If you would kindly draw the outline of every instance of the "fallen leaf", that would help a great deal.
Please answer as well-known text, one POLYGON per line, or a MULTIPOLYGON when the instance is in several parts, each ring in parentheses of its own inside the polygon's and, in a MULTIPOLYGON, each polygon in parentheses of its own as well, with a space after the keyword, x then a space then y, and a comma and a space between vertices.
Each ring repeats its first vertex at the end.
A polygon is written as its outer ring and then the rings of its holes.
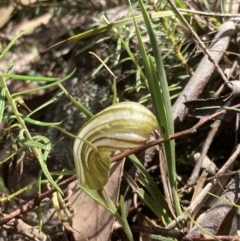
MULTIPOLYGON (((95 241, 105 241, 110 240, 114 219, 112 215, 104 208, 85 193, 80 189, 76 183, 73 183, 68 186, 74 193, 70 198, 70 203, 73 208, 76 212, 72 220, 72 227, 75 232, 73 234, 75 241, 84 241, 88 240, 95 241)), ((109 197, 116 203, 118 199, 124 161, 118 161, 120 162, 113 163, 111 169, 111 175, 107 184, 105 188, 109 197)))
MULTIPOLYGON (((219 97, 213 98, 204 99, 200 99, 184 102, 185 106, 188 107, 188 115, 193 117, 200 118, 206 117, 211 115, 225 107, 230 107, 240 103, 240 81, 236 80, 229 82, 231 90, 228 94, 219 97)), ((228 111, 226 114, 222 115, 217 118, 218 119, 226 121, 230 121, 236 114, 236 112, 234 111, 228 111)))
POLYGON ((14 7, 12 6, 7 7, 5 9, 5 7, 0 9, 0 29, 11 19, 12 13, 14 9, 14 7))

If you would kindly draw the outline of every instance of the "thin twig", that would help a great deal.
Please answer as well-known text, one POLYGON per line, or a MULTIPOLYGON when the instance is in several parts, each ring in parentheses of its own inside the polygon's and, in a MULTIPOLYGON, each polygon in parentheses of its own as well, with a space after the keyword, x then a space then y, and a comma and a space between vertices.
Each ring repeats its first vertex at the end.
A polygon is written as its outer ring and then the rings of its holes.
POLYGON ((188 181, 188 185, 193 185, 191 184, 195 183, 199 176, 200 170, 201 170, 203 161, 207 154, 209 148, 219 128, 221 121, 216 119, 212 126, 212 128, 208 134, 208 135, 203 146, 202 150, 201 155, 196 164, 194 167, 193 171, 191 175, 191 176, 188 181))
POLYGON ((154 234, 165 236, 173 238, 176 238, 177 240, 181 240, 185 234, 181 231, 177 230, 173 230, 160 227, 156 226, 141 226, 133 225, 135 226, 131 226, 131 228, 133 231, 134 232, 141 232, 145 233, 154 234))
POLYGON ((197 34, 193 29, 186 19, 184 17, 180 12, 175 5, 172 0, 168 0, 168 1, 177 15, 183 23, 184 23, 191 33, 196 42, 197 42, 203 51, 208 57, 223 79, 227 84, 228 80, 225 75, 221 68, 219 66, 216 62, 212 57, 212 56, 210 52, 205 45, 201 40, 197 34))
POLYGON ((193 10, 178 8, 179 11, 181 12, 185 12, 195 14, 204 15, 202 16, 217 17, 230 17, 228 18, 240 17, 240 14, 223 13, 205 12, 201 11, 193 10))
MULTIPOLYGON (((57 190, 54 188, 52 188, 47 191, 41 194, 36 194, 36 197, 25 204, 18 208, 8 215, 4 215, 6 216, 0 220, 0 226, 7 223, 8 222, 14 218, 33 209, 37 206, 40 205, 41 201, 48 197, 49 197, 57 190)), ((197 129, 209 121, 227 112, 228 111, 224 109, 222 110, 217 112, 205 118, 199 120, 199 122, 191 128, 184 131, 179 132, 170 136, 170 140, 174 139, 186 137, 187 135, 191 135, 195 133, 196 133, 197 129)), ((145 144, 144 144, 139 147, 130 150, 123 153, 117 155, 111 158, 111 162, 115 162, 122 159, 123 158, 146 149, 152 146, 158 145, 164 142, 163 138, 160 138, 156 140, 145 144)), ((62 188, 66 187, 69 184, 77 179, 76 175, 74 175, 69 178, 58 184, 59 187, 62 188)), ((233 106, 235 108, 239 108, 240 104, 233 106)), ((176 220, 180 220, 182 219, 178 217, 176 220)))
POLYGON ((214 241, 218 240, 225 241, 232 241, 232 240, 236 241, 240 241, 240 240, 239 236, 213 236, 215 237, 211 236, 203 235, 202 234, 195 237, 190 237, 192 238, 185 237, 181 240, 186 241, 214 241))
POLYGON ((191 100, 197 99, 202 92, 209 80, 215 68, 220 74, 223 80, 228 84, 228 80, 221 69, 217 63, 219 62, 228 46, 232 35, 236 28, 236 24, 237 19, 232 19, 226 22, 220 27, 218 32, 215 37, 209 49, 207 49, 205 45, 198 36, 194 30, 179 11, 174 4, 172 0, 167 0, 171 5, 173 9, 179 17, 182 22, 187 26, 192 36, 196 42, 202 49, 205 55, 198 66, 194 74, 188 82, 184 89, 181 93, 176 101, 173 106, 173 114, 175 122, 181 122, 185 117, 187 112, 185 107, 184 102, 191 100))
MULTIPOLYGON (((213 193, 217 195, 216 192, 221 191, 221 188, 219 188, 219 184, 221 181, 221 186, 225 186, 227 183, 228 179, 224 178, 226 179, 219 179, 217 180, 215 179, 211 182, 206 185, 202 191, 197 197, 190 205, 181 215, 177 217, 177 219, 170 223, 167 227, 168 228, 173 228, 177 223, 187 219, 194 211, 204 205, 210 206, 211 204, 210 203, 206 203, 209 195, 208 194, 209 192, 213 193)), ((234 162, 239 155, 240 153, 240 144, 236 149, 235 151, 222 168, 218 171, 217 176, 227 172, 229 170, 231 170, 231 168, 234 162)))

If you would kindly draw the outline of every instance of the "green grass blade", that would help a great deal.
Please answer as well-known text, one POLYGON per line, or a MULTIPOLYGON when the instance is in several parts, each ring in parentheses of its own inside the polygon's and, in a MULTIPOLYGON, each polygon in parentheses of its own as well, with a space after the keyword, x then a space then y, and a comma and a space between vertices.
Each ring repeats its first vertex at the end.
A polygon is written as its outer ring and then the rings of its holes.
POLYGON ((8 189, 5 185, 5 183, 3 179, 2 178, 1 176, 0 178, 0 191, 6 195, 6 196, 10 195, 10 193, 8 189))
POLYGON ((40 149, 48 151, 48 149, 44 144, 33 141, 24 141, 23 144, 24 146, 29 147, 33 147, 40 148, 40 149))
MULTIPOLYGON (((141 174, 143 178, 140 178, 139 182, 141 182, 143 186, 145 186, 150 195, 153 202, 148 202, 148 205, 153 205, 149 207, 154 211, 154 212, 162 221, 164 224, 168 224, 172 221, 171 216, 171 214, 168 208, 168 206, 165 199, 163 195, 150 175, 142 164, 135 155, 131 155, 127 158, 129 158, 131 162, 135 165, 141 174), (144 179, 145 181, 142 180, 144 179)), ((151 198, 149 197, 148 201, 150 199, 151 198)), ((142 192, 138 193, 141 194, 141 193, 142 192)))
POLYGON ((120 205, 121 213, 122 223, 123 221, 122 225, 124 225, 124 229, 126 233, 127 236, 131 238, 133 237, 132 234, 131 229, 130 229, 126 215, 124 202, 124 198, 121 194, 120 201, 120 205))
POLYGON ((62 122, 44 122, 32 119, 32 118, 27 117, 23 118, 25 117, 22 118, 28 123, 33 124, 38 126, 49 127, 60 125, 62 122))
POLYGON ((27 33, 28 33, 34 29, 29 29, 27 30, 26 30, 20 33, 16 36, 13 38, 13 39, 3 51, 1 55, 0 56, 0 61, 11 48, 20 37, 27 33))
POLYGON ((59 85, 59 86, 68 99, 71 101, 74 106, 75 106, 81 111, 89 118, 92 118, 94 115, 86 108, 80 103, 72 97, 64 87, 60 84, 59 85))
POLYGON ((148 59, 148 65, 144 66, 146 68, 147 75, 150 91, 152 95, 153 105, 156 112, 156 116, 160 126, 160 132, 165 141, 163 144, 163 148, 167 164, 167 168, 168 172, 170 185, 172 190, 172 194, 173 200, 177 215, 181 214, 181 208, 177 192, 175 158, 175 147, 174 141, 169 141, 169 135, 173 134, 174 130, 171 104, 167 80, 159 46, 152 26, 150 20, 149 16, 147 12, 142 1, 138 0, 138 1, 149 36, 157 69, 158 77, 157 77, 153 63, 150 57, 148 59), (160 91, 159 84, 159 80, 160 82, 161 89, 160 91))
POLYGON ((50 84, 35 88, 29 89, 30 90, 25 90, 20 92, 12 93, 12 95, 10 96, 14 97, 27 94, 41 90, 49 89, 67 80, 73 76, 73 75, 76 71, 76 69, 74 69, 70 74, 63 78, 58 80, 59 81, 54 82, 50 84))
POLYGON ((3 76, 6 77, 19 80, 24 80, 24 81, 28 80, 29 81, 40 82, 45 81, 43 82, 48 82, 59 81, 59 78, 46 77, 40 76, 32 76, 24 75, 20 75, 9 73, 2 73, 3 76))
POLYGON ((55 96, 43 104, 32 111, 27 115, 25 119, 29 118, 30 116, 34 114, 40 110, 53 103, 54 102, 55 102, 64 94, 61 92, 59 93, 55 96))
POLYGON ((176 239, 164 237, 163 236, 151 234, 150 237, 151 239, 165 241, 175 241, 176 239))
POLYGON ((5 91, 6 91, 4 87, 0 86, 0 123, 2 123, 4 110, 5 108, 5 91))

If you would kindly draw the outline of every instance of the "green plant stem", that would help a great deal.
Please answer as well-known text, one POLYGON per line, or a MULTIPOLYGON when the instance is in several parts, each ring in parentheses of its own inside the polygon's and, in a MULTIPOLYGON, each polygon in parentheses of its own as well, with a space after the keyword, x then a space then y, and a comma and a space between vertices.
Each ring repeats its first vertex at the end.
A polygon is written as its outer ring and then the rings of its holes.
POLYGON ((93 114, 86 108, 82 105, 73 98, 64 87, 62 84, 58 84, 58 85, 63 92, 66 96, 72 103, 75 106, 81 110, 88 118, 92 118, 93 116, 93 114))
POLYGON ((108 196, 104 188, 101 189, 97 191, 101 197, 104 202, 105 206, 110 212, 118 221, 122 226, 124 231, 127 236, 129 241, 134 241, 131 231, 127 222, 127 220, 124 221, 124 220, 117 211, 115 204, 113 202, 108 196))
POLYGON ((194 73, 193 69, 188 65, 187 61, 182 54, 180 50, 181 48, 181 46, 178 46, 176 42, 173 34, 172 33, 172 28, 170 27, 166 18, 163 18, 161 19, 164 27, 167 33, 169 41, 170 41, 173 46, 174 51, 176 56, 181 63, 185 66, 187 71, 190 76, 192 76, 194 73))

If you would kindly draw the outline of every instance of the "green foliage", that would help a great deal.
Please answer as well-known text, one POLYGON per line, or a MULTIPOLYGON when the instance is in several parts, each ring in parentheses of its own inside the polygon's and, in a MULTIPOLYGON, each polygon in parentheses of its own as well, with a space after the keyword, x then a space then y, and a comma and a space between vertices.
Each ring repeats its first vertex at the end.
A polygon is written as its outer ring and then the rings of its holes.
MULTIPOLYGON (((25 151, 29 148, 33 153, 39 162, 42 171, 45 176, 50 183, 58 192, 62 194, 62 190, 58 186, 50 174, 46 163, 49 153, 51 149, 51 145, 49 139, 44 136, 38 135, 32 136, 30 132, 27 127, 25 121, 35 125, 44 126, 50 126, 55 125, 60 123, 44 123, 33 119, 29 116, 38 111, 54 101, 56 97, 55 97, 32 112, 31 111, 28 115, 24 115, 20 113, 17 106, 19 104, 17 103, 24 104, 24 102, 19 96, 23 94, 28 94, 34 91, 49 88, 49 83, 45 86, 32 90, 27 90, 23 92, 19 93, 10 93, 8 87, 6 83, 9 78, 21 80, 26 81, 26 80, 33 81, 42 81, 47 83, 52 82, 50 86, 55 86, 60 83, 71 77, 73 73, 63 79, 55 78, 40 77, 28 76, 12 74, 11 69, 6 73, 0 73, 1 98, 0 107, 0 119, 3 120, 4 119, 10 123, 7 123, 8 129, 12 131, 16 129, 18 133, 16 142, 23 146, 10 156, 13 158, 19 151, 25 156, 25 151), (8 115, 6 106, 11 108, 11 111, 8 115)), ((14 44, 18 38, 30 31, 29 30, 21 33, 12 40, 9 44, 2 52, 0 56, 0 62, 6 54, 14 44)), ((10 158, 5 159, 1 163, 7 162, 10 158)), ((21 193, 21 190, 18 192, 21 193)))

